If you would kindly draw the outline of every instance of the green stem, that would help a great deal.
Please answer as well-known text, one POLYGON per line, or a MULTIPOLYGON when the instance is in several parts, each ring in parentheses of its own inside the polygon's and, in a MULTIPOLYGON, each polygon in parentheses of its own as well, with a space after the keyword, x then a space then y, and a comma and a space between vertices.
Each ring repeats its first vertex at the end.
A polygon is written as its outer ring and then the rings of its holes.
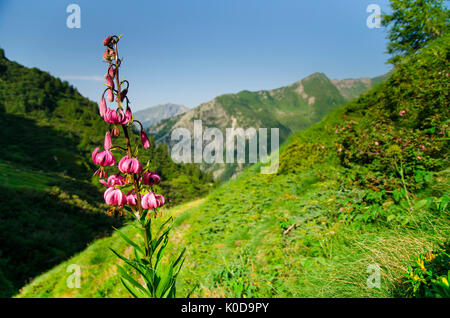
MULTIPOLYGON (((117 94, 118 104, 121 109, 121 95, 120 97, 121 89, 121 84, 119 78, 119 69, 118 62, 119 56, 118 52, 117 41, 114 46, 115 50, 115 57, 116 67, 115 78, 117 86, 117 94)), ((134 190, 137 197, 138 210, 139 214, 139 220, 143 214, 143 211, 141 203, 141 198, 139 185, 139 181, 135 174, 133 174, 133 178, 134 190)), ((147 233, 147 229, 145 225, 142 226, 145 246, 145 254, 146 258, 150 261, 151 259, 149 243, 149 239, 147 233)), ((126 142, 128 158, 132 158, 132 153, 131 144, 128 132, 128 128, 126 124, 122 126, 126 142)))

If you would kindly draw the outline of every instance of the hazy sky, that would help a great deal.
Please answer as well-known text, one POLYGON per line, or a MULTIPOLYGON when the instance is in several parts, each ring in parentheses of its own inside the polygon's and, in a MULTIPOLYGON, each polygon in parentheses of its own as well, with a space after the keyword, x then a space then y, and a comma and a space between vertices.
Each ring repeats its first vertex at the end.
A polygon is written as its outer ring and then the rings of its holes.
POLYGON ((387 64, 385 30, 366 26, 368 4, 378 4, 384 12, 389 9, 387 0, 172 0, 157 1, 43 0, 36 1, 14 0, 0 0, 0 47, 4 48, 7 58, 29 67, 37 67, 70 82, 84 95, 97 102, 104 87, 101 81, 107 65, 101 60, 104 49, 101 42, 109 34, 123 34, 119 50, 124 59, 121 75, 130 81, 129 97, 135 110, 167 102, 177 103, 192 107, 225 93, 235 93, 242 90, 271 89, 290 84, 316 72, 324 72, 329 78, 373 77, 387 72, 391 68, 387 64), (73 2, 81 7, 81 28, 68 29, 66 8, 73 2))

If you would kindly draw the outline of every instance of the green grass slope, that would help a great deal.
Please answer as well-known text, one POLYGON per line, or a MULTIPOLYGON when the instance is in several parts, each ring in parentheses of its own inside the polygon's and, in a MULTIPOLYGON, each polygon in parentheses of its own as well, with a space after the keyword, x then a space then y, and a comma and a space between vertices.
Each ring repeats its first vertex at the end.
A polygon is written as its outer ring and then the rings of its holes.
MULTIPOLYGON (((183 246, 187 246, 187 258, 179 279, 178 296, 183 297, 197 284, 193 297, 401 297, 404 277, 408 267, 419 254, 430 251, 450 237, 450 219, 448 210, 450 174, 448 158, 449 148, 449 82, 448 78, 450 43, 447 36, 432 43, 418 54, 410 57, 397 67, 387 80, 356 100, 335 110, 320 122, 289 138, 280 151, 280 170, 274 175, 259 174, 260 165, 252 166, 235 179, 223 184, 206 198, 163 213, 176 217, 169 248, 175 252, 183 246), (380 288, 368 285, 370 269, 379 265, 381 275, 380 288)), ((126 246, 117 235, 93 243, 89 248, 34 280, 22 289, 18 297, 129 297, 119 282, 114 264, 118 261, 106 247, 112 247, 127 254, 126 246), (67 288, 67 267, 71 264, 81 265, 81 289, 67 288)), ((130 225, 123 229, 134 238, 135 229, 130 225)))

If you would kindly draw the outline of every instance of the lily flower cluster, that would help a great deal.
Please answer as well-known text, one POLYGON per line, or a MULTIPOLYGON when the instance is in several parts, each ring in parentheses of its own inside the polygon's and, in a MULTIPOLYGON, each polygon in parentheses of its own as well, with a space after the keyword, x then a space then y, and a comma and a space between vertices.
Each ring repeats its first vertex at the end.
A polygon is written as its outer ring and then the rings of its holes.
POLYGON ((109 215, 118 211, 122 216, 122 208, 127 206, 134 216, 141 220, 152 215, 156 217, 157 213, 156 209, 164 205, 166 201, 162 195, 154 193, 153 185, 160 185, 161 177, 154 171, 149 171, 149 163, 145 168, 137 157, 137 148, 133 153, 132 142, 129 133, 133 131, 130 126, 134 123, 138 123, 141 129, 139 138, 144 149, 148 149, 150 145, 148 137, 141 123, 133 118, 129 100, 127 96, 129 85, 128 81, 119 79, 119 70, 121 63, 118 53, 118 44, 120 37, 114 36, 108 36, 102 43, 106 47, 103 57, 108 66, 105 76, 106 86, 99 103, 99 114, 109 126, 105 135, 103 152, 98 147, 93 150, 92 157, 94 164, 100 166, 93 175, 99 177, 99 181, 107 188, 104 193, 104 202, 112 208, 108 210, 109 215), (119 171, 115 174, 109 176, 105 167, 112 167, 117 163, 112 151, 114 149, 126 152, 118 163, 117 167, 119 171), (120 128, 121 126, 127 148, 113 145, 113 137, 121 136, 120 128), (108 107, 107 101, 111 103, 115 102, 118 106, 114 108, 108 107))

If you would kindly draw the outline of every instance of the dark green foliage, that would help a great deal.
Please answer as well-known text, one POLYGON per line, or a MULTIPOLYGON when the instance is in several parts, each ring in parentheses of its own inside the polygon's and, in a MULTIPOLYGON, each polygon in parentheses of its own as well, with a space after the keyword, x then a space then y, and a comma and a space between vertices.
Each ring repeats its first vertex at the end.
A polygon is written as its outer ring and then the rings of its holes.
POLYGON ((443 36, 449 32, 449 22, 450 14, 447 8, 444 0, 391 0, 392 14, 383 16, 383 25, 389 27, 388 32, 388 37, 390 42, 388 46, 388 52, 394 57, 389 61, 395 64, 405 56, 415 52, 423 47, 430 41, 443 36))
MULTIPOLYGON (((110 233, 113 225, 117 226, 121 224, 120 219, 111 218, 101 212, 104 207, 97 205, 93 206, 76 195, 65 192, 57 188, 47 191, 39 191, 27 188, 17 189, 8 188, 1 185, 0 190, 7 195, 2 196, 0 200, 1 211, 0 216, 0 251, 5 261, 1 263, 0 271, 11 283, 16 291, 31 278, 63 261, 75 253, 85 248, 88 242, 110 233)), ((9 288, 9 294, 3 296, 12 296, 13 289, 9 288)), ((0 290, 5 293, 3 283, 0 290)))
POLYGON ((350 104, 343 115, 344 121, 335 126, 337 139, 334 147, 343 150, 338 154, 341 164, 361 175, 361 166, 371 171, 371 177, 357 177, 357 183, 364 187, 378 190, 394 191, 405 186, 414 191, 423 187, 434 171, 440 171, 449 165, 448 158, 441 154, 449 152, 449 121, 450 110, 448 104, 450 85, 446 72, 449 68, 450 43, 447 38, 442 38, 426 48, 422 54, 417 56, 413 55, 399 65, 397 71, 371 94, 365 95, 355 102, 350 104), (404 185, 401 177, 403 173, 404 185))

